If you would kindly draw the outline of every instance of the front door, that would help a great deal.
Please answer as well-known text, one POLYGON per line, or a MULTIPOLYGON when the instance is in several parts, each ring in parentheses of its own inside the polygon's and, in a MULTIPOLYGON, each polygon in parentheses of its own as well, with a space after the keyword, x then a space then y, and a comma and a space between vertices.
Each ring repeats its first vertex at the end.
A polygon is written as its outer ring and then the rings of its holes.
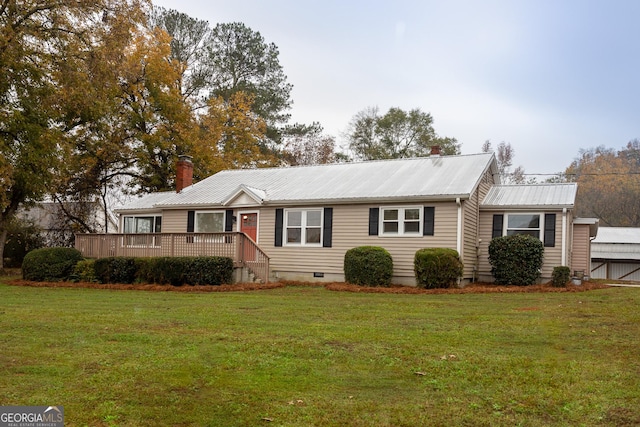
POLYGON ((246 234, 255 242, 257 242, 257 213, 244 213, 241 217, 240 231, 246 234))
MULTIPOLYGON (((257 242, 257 237, 258 213, 241 213, 240 231, 248 236, 255 242, 257 242)), ((255 248, 251 245, 245 245, 244 252, 244 259, 247 261, 255 261, 256 257, 256 252, 255 248)))

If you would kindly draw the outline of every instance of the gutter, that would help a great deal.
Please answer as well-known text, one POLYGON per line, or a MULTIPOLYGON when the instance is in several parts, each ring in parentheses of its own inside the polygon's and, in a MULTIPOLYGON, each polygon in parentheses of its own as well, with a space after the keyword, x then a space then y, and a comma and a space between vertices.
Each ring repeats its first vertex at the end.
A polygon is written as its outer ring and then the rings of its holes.
POLYGON ((574 204, 563 204, 559 205, 480 205, 480 210, 485 211, 529 211, 536 210, 536 211, 548 209, 548 210, 571 209, 574 207, 574 204))
MULTIPOLYGON (((375 198, 326 199, 292 200, 280 200, 274 201, 264 200, 262 204, 258 204, 250 207, 277 207, 300 206, 335 205, 369 204, 382 203, 390 203, 405 204, 408 202, 422 203, 427 202, 448 202, 464 200, 469 198, 469 194, 462 195, 414 196, 375 198)), ((228 206, 217 202, 215 203, 187 204, 157 204, 147 209, 181 209, 224 208, 228 206)), ((122 212, 126 210, 119 210, 122 212)))

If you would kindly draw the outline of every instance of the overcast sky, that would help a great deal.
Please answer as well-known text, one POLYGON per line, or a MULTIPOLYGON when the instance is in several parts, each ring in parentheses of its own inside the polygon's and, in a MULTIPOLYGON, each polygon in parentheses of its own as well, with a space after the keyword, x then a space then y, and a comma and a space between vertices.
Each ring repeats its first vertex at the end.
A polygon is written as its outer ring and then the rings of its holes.
POLYGON ((640 0, 479 0, 475 1, 431 0, 356 1, 348 0, 154 0, 154 4, 177 10, 210 23, 242 22, 279 48, 281 64, 293 88, 292 120, 303 123, 320 122, 326 133, 344 142, 341 136, 354 115, 368 106, 377 106, 382 114, 393 106, 407 110, 418 108, 433 115, 435 131, 441 136, 455 137, 462 143, 462 154, 480 153, 483 141, 490 140, 494 146, 503 141, 510 143, 515 150, 515 166, 522 165, 527 173, 551 173, 563 171, 581 150, 601 145, 618 149, 640 135, 640 0))

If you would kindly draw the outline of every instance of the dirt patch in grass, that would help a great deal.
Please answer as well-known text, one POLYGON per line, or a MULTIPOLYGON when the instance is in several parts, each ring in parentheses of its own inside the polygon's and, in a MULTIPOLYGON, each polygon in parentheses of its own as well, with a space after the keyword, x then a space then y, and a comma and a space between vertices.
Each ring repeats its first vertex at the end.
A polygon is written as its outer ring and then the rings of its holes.
POLYGON ((315 283, 286 281, 263 284, 255 283, 241 283, 228 285, 210 286, 194 286, 186 285, 180 286, 145 284, 101 284, 82 282, 75 283, 69 282, 35 282, 23 280, 10 280, 8 284, 16 286, 44 287, 84 288, 118 290, 135 290, 165 292, 193 292, 197 293, 214 292, 251 291, 274 289, 289 286, 304 286, 323 287, 332 291, 372 293, 403 294, 457 294, 480 293, 529 293, 552 292, 580 292, 605 288, 609 286, 595 282, 584 282, 579 286, 570 284, 565 287, 553 287, 550 283, 530 286, 503 286, 486 283, 475 283, 469 284, 462 288, 432 289, 423 289, 411 286, 393 285, 389 287, 377 287, 359 286, 341 282, 329 283, 315 283))
POLYGON ((635 411, 627 408, 621 407, 615 407, 607 410, 606 420, 613 423, 617 426, 636 426, 640 425, 640 415, 635 411))
POLYGON ((328 290, 354 292, 386 293, 407 294, 456 294, 479 293, 520 293, 561 292, 579 292, 597 289, 603 289, 609 287, 603 284, 592 282, 584 282, 579 286, 569 284, 564 287, 553 287, 550 283, 537 285, 525 286, 504 286, 485 283, 471 283, 462 288, 430 289, 423 289, 415 287, 394 285, 387 287, 367 287, 354 285, 343 283, 332 283, 325 286, 328 290))

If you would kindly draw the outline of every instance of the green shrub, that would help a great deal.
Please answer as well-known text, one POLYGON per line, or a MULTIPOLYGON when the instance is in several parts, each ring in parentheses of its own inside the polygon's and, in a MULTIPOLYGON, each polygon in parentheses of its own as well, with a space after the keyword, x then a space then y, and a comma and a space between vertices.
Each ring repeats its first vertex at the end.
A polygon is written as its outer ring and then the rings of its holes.
POLYGON ((226 257, 194 257, 189 258, 188 267, 185 273, 185 283, 192 285, 218 285, 231 283, 233 278, 233 259, 226 257))
POLYGON ((350 283, 359 285, 376 286, 390 286, 393 273, 393 263, 391 255, 384 248, 371 246, 361 246, 349 250, 345 253, 344 262, 344 268, 345 280, 350 283))
POLYGON ((233 279, 233 261, 231 258, 210 256, 211 257, 169 257, 141 258, 137 260, 137 266, 138 270, 137 275, 138 281, 149 283, 166 284, 177 286, 185 284, 192 285, 220 285, 224 283, 231 283, 233 279))
POLYGON ((454 286, 463 273, 463 265, 456 250, 447 248, 426 248, 417 251, 414 258, 414 270, 418 287, 430 289, 433 288, 446 288, 454 286))
POLYGON ((94 265, 95 274, 98 280, 102 283, 118 283, 129 284, 134 283, 136 276, 136 259, 132 257, 109 257, 107 258, 100 258, 95 260, 94 265))
POLYGON ((150 283, 165 284, 169 284, 175 286, 181 285, 185 283, 184 275, 185 275, 187 257, 159 257, 150 259, 150 267, 151 279, 150 283))
POLYGON ((95 272, 94 266, 96 261, 92 259, 86 259, 80 261, 76 264, 72 278, 74 281, 87 282, 97 282, 98 280, 95 272))
POLYGON ((83 259, 81 253, 77 250, 73 248, 57 248, 44 248, 36 249, 26 254, 22 264, 23 277, 25 280, 38 281, 60 281, 67 280, 72 274, 77 263, 83 259))
POLYGON ((540 276, 541 267, 543 263, 544 249, 542 242, 537 238, 533 236, 524 234, 518 234, 514 235, 494 238, 489 244, 489 261, 492 266, 492 273, 497 284, 506 285, 530 285, 536 283, 540 276))
POLYGON ((552 275, 552 285, 555 287, 562 287, 566 286, 570 279, 570 268, 566 266, 558 266, 554 267, 552 275))
POLYGON ((156 258, 135 258, 135 270, 136 270, 134 282, 137 283, 153 283, 153 263, 156 258))

